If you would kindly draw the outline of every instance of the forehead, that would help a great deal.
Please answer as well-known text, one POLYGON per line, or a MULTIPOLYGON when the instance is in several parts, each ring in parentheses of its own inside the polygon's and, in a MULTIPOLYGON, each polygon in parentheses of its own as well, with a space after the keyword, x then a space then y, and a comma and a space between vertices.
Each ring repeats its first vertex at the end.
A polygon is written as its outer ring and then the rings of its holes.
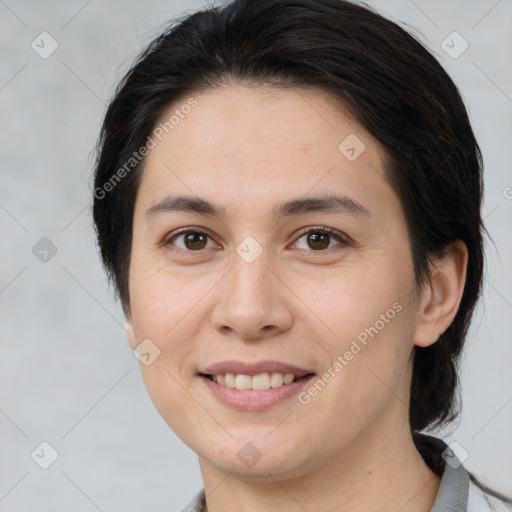
POLYGON ((394 194, 385 178, 383 168, 384 150, 380 143, 351 115, 341 102, 324 91, 315 88, 299 89, 251 88, 239 86, 215 89, 190 96, 174 103, 163 112, 152 134, 155 145, 146 157, 139 193, 147 208, 162 200, 169 192, 206 197, 220 198, 223 205, 245 202, 247 207, 260 208, 266 202, 280 203, 287 196, 295 198, 316 193, 324 195, 335 191, 351 197, 360 203, 366 202, 371 207, 388 199, 394 194))
MULTIPOLYGON (((240 159, 246 151, 262 149, 259 144, 265 141, 265 151, 274 150, 304 152, 316 147, 324 151, 329 143, 337 156, 339 139, 343 135, 356 135, 372 144, 379 145, 378 141, 371 136, 338 98, 318 88, 295 88, 281 89, 266 87, 253 88, 240 86, 225 86, 195 94, 175 102, 162 112, 156 128, 159 132, 159 141, 172 146, 175 141, 178 146, 181 138, 193 143, 188 149, 188 153, 236 148, 240 159), (186 105, 193 101, 195 105, 192 109, 186 105)), ((155 157, 161 153, 158 149, 151 154, 155 157)))

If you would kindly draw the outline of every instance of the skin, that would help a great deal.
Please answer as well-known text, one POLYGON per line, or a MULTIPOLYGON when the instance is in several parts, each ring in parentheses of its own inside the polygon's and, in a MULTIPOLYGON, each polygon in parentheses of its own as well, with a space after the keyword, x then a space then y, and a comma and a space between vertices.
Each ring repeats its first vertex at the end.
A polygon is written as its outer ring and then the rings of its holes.
MULTIPOLYGON (((463 243, 454 243, 435 264, 430 282, 416 290, 405 217, 398 197, 386 180, 383 169, 384 149, 335 99, 319 89, 254 89, 232 85, 194 95, 199 104, 152 149, 146 158, 133 218, 133 241, 129 279, 130 305, 128 339, 134 348, 148 337, 161 350, 158 359, 141 369, 149 395, 163 418, 182 440, 198 454, 210 512, 304 510, 343 511, 429 511, 441 481, 428 468, 413 444, 407 418, 413 347, 431 345, 452 322, 461 299, 468 253, 463 243), (295 395, 263 411, 240 411, 217 400, 196 372, 220 360, 235 359, 247 361, 275 360, 287 362, 322 375, 351 345, 352 341, 398 301, 403 309, 307 404, 300 404, 295 395), (365 207, 370 215, 363 217, 346 212, 308 212, 274 221, 267 216, 274 205, 286 200, 335 193, 348 196, 365 207), (146 211, 169 195, 196 195, 225 209, 225 220, 197 213, 171 212, 146 220, 146 211), (318 249, 301 230, 309 227, 315 234, 322 225, 337 231, 348 243, 331 236, 327 248, 318 249), (254 238, 264 251, 251 264, 240 257, 235 249, 248 235, 254 238), (338 145, 352 133, 365 144, 365 150, 353 162, 340 152, 338 145), (185 237, 170 238, 181 227, 209 234, 202 246, 186 245, 185 237), (247 468, 236 454, 249 441, 258 449, 262 459, 247 468)), ((180 104, 174 104, 161 114, 164 122, 180 104)))

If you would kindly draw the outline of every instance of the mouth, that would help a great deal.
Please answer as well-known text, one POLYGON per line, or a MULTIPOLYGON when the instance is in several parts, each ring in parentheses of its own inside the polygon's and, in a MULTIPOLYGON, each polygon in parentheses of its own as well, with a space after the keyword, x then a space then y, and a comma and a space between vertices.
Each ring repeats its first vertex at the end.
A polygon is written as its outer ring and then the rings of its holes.
POLYGON ((283 363, 268 361, 256 363, 246 363, 238 361, 225 361, 206 368, 197 375, 205 387, 205 391, 209 397, 218 400, 223 404, 240 411, 255 411, 269 408, 294 396, 313 379, 316 374, 310 371, 283 363))
POLYGON ((199 370, 198 376, 210 398, 218 399, 222 404, 241 410, 250 411, 268 408, 297 394, 316 374, 311 371, 283 362, 272 360, 259 361, 225 360, 199 370))

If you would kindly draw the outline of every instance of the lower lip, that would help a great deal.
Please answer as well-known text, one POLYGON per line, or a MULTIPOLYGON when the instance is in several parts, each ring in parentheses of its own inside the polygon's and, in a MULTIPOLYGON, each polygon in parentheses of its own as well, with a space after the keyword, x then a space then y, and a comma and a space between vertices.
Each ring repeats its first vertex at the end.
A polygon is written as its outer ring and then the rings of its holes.
POLYGON ((213 393, 218 398, 223 402, 238 409, 247 411, 264 409, 269 408, 276 404, 297 394, 315 375, 312 374, 293 382, 274 388, 270 388, 266 390, 240 390, 223 386, 202 375, 198 376, 213 393))

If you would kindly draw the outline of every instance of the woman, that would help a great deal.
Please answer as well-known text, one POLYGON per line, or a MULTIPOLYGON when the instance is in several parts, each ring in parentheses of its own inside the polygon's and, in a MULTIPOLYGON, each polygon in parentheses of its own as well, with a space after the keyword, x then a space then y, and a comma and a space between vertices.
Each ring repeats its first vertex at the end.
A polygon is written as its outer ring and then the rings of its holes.
POLYGON ((139 359, 146 387, 160 414, 181 439, 198 454, 204 486, 184 511, 361 510, 417 511, 512 510, 511 501, 484 487, 469 473, 451 447, 422 431, 448 423, 456 417, 457 364, 482 283, 483 249, 481 154, 456 86, 429 52, 402 28, 365 7, 340 0, 236 0, 221 8, 210 8, 183 18, 149 45, 120 84, 106 114, 101 134, 95 179, 94 217, 102 259, 119 295, 128 324, 128 339, 139 359))

